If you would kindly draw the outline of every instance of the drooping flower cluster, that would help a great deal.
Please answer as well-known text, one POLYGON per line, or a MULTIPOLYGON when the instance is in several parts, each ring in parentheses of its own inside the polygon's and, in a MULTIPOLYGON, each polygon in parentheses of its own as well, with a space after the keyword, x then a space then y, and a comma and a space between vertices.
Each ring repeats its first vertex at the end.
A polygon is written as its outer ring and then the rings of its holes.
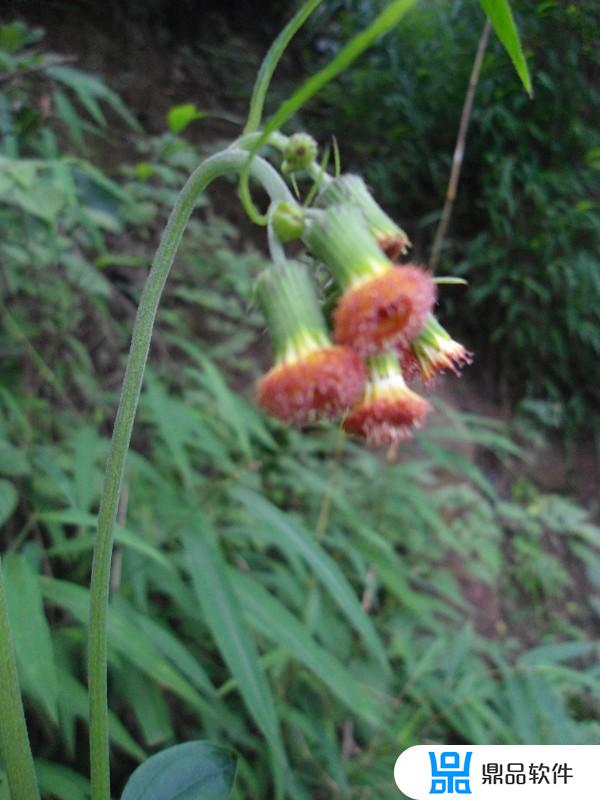
MULTIPOLYGON (((321 208, 307 213, 302 222, 302 239, 312 256, 326 267, 335 284, 336 302, 331 314, 331 337, 324 319, 308 272, 302 264, 289 262, 272 266, 259 280, 258 299, 266 317, 275 352, 275 365, 257 385, 258 402, 267 412, 288 423, 300 425, 323 419, 341 419, 343 429, 375 446, 391 444, 407 438, 422 425, 432 406, 406 384, 417 377, 428 385, 438 372, 450 369, 457 374, 462 366, 471 362, 471 354, 449 336, 432 312, 437 298, 436 283, 426 270, 414 264, 399 264, 394 261, 410 245, 407 236, 378 205, 359 176, 343 175, 328 182, 319 199, 321 208)), ((283 221, 287 223, 288 209, 283 210, 283 221)))

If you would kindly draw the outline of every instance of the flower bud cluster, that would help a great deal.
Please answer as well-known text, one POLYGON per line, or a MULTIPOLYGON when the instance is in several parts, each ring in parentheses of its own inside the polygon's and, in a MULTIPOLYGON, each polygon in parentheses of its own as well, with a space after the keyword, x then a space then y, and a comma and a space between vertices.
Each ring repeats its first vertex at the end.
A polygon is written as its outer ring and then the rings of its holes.
POLYGON ((410 388, 406 382, 419 378, 424 385, 430 384, 437 374, 448 369, 459 375, 460 368, 471 361, 471 355, 445 331, 432 312, 437 300, 437 285, 428 271, 414 264, 399 264, 394 260, 406 251, 410 241, 400 227, 380 208, 359 176, 342 175, 327 183, 319 199, 319 208, 304 215, 301 221, 287 208, 280 216, 286 224, 291 214, 295 230, 314 259, 325 266, 334 282, 336 300, 328 327, 306 266, 295 262, 273 265, 260 279, 257 293, 273 343, 276 364, 257 384, 258 403, 269 413, 285 422, 300 425, 324 419, 340 419, 343 429, 375 446, 395 443, 411 436, 423 423, 431 409, 429 402, 410 388))

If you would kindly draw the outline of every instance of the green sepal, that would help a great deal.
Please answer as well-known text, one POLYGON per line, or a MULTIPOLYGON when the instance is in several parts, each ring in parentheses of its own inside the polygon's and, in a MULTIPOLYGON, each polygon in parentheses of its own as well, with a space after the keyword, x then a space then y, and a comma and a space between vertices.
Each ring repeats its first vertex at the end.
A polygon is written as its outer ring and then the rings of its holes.
POLYGON ((381 207, 373 197, 362 177, 352 174, 345 174, 337 177, 326 186, 321 193, 319 199, 321 205, 328 206, 335 204, 348 203, 358 206, 362 212, 373 235, 377 240, 388 237, 393 237, 404 241, 404 250, 409 246, 410 242, 407 235, 381 207))
POLYGON ((374 239, 359 208, 349 204, 331 205, 320 213, 316 213, 307 221, 302 239, 314 256, 325 264, 342 290, 362 280, 382 273, 391 268, 391 264, 374 239))
POLYGON ((287 262, 283 264, 273 265, 262 273, 258 281, 256 292, 257 299, 267 321, 267 326, 272 342, 276 363, 296 358, 303 354, 331 344, 313 283, 305 266, 297 262, 287 262))

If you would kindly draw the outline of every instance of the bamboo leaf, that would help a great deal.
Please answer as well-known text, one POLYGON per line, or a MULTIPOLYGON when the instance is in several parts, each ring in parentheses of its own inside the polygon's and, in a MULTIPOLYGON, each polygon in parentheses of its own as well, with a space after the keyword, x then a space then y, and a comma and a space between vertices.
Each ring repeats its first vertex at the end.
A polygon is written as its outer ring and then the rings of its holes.
POLYGON ((380 725, 384 715, 383 706, 384 696, 377 698, 369 687, 359 682, 337 658, 314 641, 303 624, 286 608, 255 581, 242 573, 231 570, 232 583, 249 624, 275 643, 283 647, 295 658, 311 670, 350 710, 375 725, 380 725))
MULTIPOLYGON (((208 705, 192 685, 151 645, 143 634, 120 613, 115 608, 110 608, 108 616, 108 631, 109 647, 115 650, 124 658, 129 661, 150 678, 171 691, 185 701, 192 707, 203 713, 212 713, 208 705)), ((40 581, 44 597, 48 601, 68 609, 79 622, 86 625, 88 621, 89 593, 87 589, 70 582, 42 577, 40 581)))
POLYGON ((7 480, 1 479, 0 482, 0 528, 11 517, 18 503, 18 494, 13 484, 7 480))
POLYGON ((206 541, 208 532, 206 521, 198 515, 195 519, 197 529, 184 535, 184 548, 194 589, 203 610, 205 618, 220 651, 238 685, 242 697, 254 720, 265 736, 271 747, 274 767, 279 773, 280 782, 285 755, 271 690, 258 660, 258 654, 254 640, 246 624, 236 596, 230 584, 225 565, 220 552, 206 541))
MULTIPOLYGON (((68 672, 59 669, 58 673, 59 691, 59 701, 61 721, 65 718, 70 719, 77 717, 87 723, 89 706, 88 692, 82 684, 68 672)), ((146 757, 146 753, 137 743, 115 714, 109 710, 109 733, 111 742, 132 758, 139 762, 143 761, 146 757)))
POLYGON ((337 564, 301 525, 256 493, 242 487, 237 487, 231 490, 232 496, 242 503, 253 517, 266 525, 265 533, 270 533, 273 543, 277 546, 295 551, 309 564, 316 576, 328 591, 334 601, 363 640, 367 648, 387 671, 390 669, 384 647, 369 616, 365 613, 350 584, 337 564), (279 540, 285 536, 284 543, 279 540))
POLYGON ((61 800, 88 800, 90 793, 90 785, 87 779, 64 765, 48 761, 44 759, 36 759, 35 764, 36 771, 41 789, 45 797, 61 800))
POLYGON ((480 0, 481 5, 508 54, 527 93, 532 97, 532 88, 530 76, 511 8, 508 0, 480 0))
MULTIPOLYGON (((120 544, 126 546, 159 564, 170 572, 174 569, 170 560, 161 552, 137 534, 120 525, 115 525, 115 539, 120 544)), ((95 528, 97 524, 97 516, 77 509, 64 509, 58 511, 46 512, 39 514, 39 518, 44 521, 89 528, 95 528)), ((79 536, 51 548, 46 552, 52 556, 72 555, 92 549, 95 541, 95 536, 79 536)))

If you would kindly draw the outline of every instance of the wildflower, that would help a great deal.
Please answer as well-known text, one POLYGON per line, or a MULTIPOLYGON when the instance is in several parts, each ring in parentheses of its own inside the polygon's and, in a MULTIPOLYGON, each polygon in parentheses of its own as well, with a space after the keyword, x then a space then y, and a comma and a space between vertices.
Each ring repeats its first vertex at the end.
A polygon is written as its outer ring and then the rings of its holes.
POLYGON ((274 348, 275 366, 257 383, 257 397, 259 405, 268 413, 288 423, 300 425, 326 418, 339 418, 359 397, 366 377, 365 368, 359 356, 350 348, 334 345, 329 338, 308 273, 301 264, 288 264, 271 268, 263 275, 258 287, 258 299, 266 317, 274 348))
POLYGON ((433 380, 437 374, 446 370, 451 370, 455 375, 459 375, 463 366, 472 363, 473 355, 461 344, 453 340, 434 315, 430 314, 421 330, 411 343, 410 348, 418 364, 424 381, 429 382, 433 380))
POLYGON ((333 276, 341 292, 337 305, 333 313, 334 337, 340 344, 353 347, 362 355, 374 355, 403 340, 408 341, 419 332, 435 302, 436 286, 428 273, 414 265, 396 266, 384 255, 373 238, 359 209, 349 205, 330 206, 318 217, 313 217, 305 227, 303 238, 314 255, 322 260, 333 276))
POLYGON ((374 446, 389 445, 410 437, 416 428, 422 425, 431 408, 429 402, 408 388, 395 355, 389 352, 368 359, 368 377, 362 396, 358 402, 349 412, 343 422, 343 427, 346 432, 366 439, 368 443, 374 446))
POLYGON ((408 236, 388 215, 379 205, 373 197, 362 178, 358 175, 346 174, 334 179, 325 187, 320 196, 321 202, 326 206, 342 203, 349 203, 358 207, 361 211, 373 236, 382 250, 390 260, 394 261, 402 254, 406 253, 410 243, 408 236))

